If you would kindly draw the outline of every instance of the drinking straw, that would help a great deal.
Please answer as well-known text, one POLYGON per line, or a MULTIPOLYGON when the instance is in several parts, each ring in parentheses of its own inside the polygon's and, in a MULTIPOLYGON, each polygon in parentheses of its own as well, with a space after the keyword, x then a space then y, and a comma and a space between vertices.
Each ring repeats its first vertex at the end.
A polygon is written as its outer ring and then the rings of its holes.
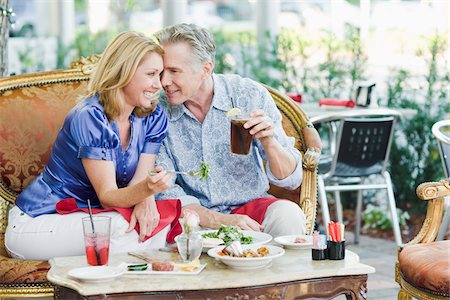
POLYGON ((91 206, 90 199, 87 200, 90 220, 92 229, 93 235, 94 251, 96 256, 98 266, 99 265, 101 265, 101 260, 98 251, 97 247, 97 243, 95 229, 93 219, 92 211, 91 206))

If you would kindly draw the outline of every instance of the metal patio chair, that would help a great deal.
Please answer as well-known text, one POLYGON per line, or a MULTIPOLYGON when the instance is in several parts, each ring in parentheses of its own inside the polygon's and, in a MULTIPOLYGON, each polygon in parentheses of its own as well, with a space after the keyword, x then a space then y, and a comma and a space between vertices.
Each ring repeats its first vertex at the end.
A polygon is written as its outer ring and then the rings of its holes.
MULTIPOLYGON (((432 134, 436 137, 444 171, 446 178, 450 178, 450 120, 445 120, 439 121, 432 126, 432 134)), ((446 199, 445 206, 445 212, 436 240, 443 240, 450 224, 450 209, 449 202, 450 199, 446 199)))
POLYGON ((398 245, 402 244, 399 222, 397 217, 395 199, 392 186, 391 177, 388 171, 386 170, 395 122, 395 116, 387 116, 389 117, 357 118, 347 118, 340 121, 337 138, 336 149, 332 159, 329 165, 321 168, 323 170, 328 169, 329 171, 324 174, 319 174, 318 179, 319 199, 321 204, 324 223, 330 222, 330 217, 326 195, 326 192, 334 192, 335 201, 338 214, 338 221, 342 223, 342 207, 340 197, 340 191, 358 191, 356 213, 355 238, 355 243, 359 242, 360 227, 363 195, 362 190, 385 189, 388 195, 387 199, 389 209, 391 214, 395 239, 398 245), (369 175, 380 174, 385 181, 382 183, 371 183, 369 175))

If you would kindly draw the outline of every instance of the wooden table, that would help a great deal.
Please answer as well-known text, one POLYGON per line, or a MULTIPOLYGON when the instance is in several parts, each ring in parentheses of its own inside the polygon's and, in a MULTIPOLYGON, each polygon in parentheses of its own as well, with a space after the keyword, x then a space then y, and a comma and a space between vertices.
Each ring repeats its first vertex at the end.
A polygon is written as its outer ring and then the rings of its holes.
MULTIPOLYGON (((126 274, 112 281, 103 283, 86 283, 72 279, 67 275, 69 270, 78 267, 86 266, 85 257, 63 257, 50 260, 51 268, 47 276, 49 281, 56 285, 55 299, 102 299, 106 298, 125 299, 295 299, 323 298, 329 299, 339 295, 346 295, 347 299, 367 299, 367 274, 376 272, 373 267, 360 263, 358 255, 347 250, 345 260, 337 261, 326 260, 322 261, 311 261, 311 249, 306 250, 286 250, 285 255, 274 260, 271 266, 265 269, 249 271, 237 271, 230 268, 204 254, 201 258, 201 263, 207 263, 206 267, 200 274, 187 276, 177 275, 130 275, 126 274)), ((129 256, 123 255, 110 256, 110 265, 117 265, 122 262, 132 260, 129 256)), ((163 259, 177 259, 174 253, 155 252, 154 254, 163 259)))

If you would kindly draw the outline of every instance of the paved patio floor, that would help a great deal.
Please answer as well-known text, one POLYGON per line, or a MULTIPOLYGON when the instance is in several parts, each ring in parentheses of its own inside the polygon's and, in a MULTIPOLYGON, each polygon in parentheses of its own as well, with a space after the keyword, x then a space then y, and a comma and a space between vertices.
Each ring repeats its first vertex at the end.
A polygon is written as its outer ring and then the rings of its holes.
MULTIPOLYGON (((394 241, 376 238, 372 238, 365 235, 360 235, 360 241, 358 245, 353 244, 353 234, 349 232, 346 232, 346 239, 348 242, 347 250, 348 249, 358 254, 362 263, 372 266, 376 269, 376 273, 368 275, 368 299, 372 300, 396 300, 399 287, 395 280, 395 264, 397 257, 397 246, 394 241)), ((339 300, 346 298, 344 297, 338 297, 339 300)))

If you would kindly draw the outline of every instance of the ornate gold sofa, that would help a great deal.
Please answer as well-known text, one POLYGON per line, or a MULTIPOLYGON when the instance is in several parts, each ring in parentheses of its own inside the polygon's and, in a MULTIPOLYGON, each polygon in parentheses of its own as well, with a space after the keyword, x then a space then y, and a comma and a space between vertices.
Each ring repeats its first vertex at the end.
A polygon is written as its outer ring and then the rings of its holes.
MULTIPOLYGON (((0 79, 0 266, 0 298, 9 297, 37 297, 52 296, 54 292, 53 286, 48 282, 46 276, 49 266, 47 261, 16 260, 8 257, 4 244, 4 233, 6 228, 8 208, 13 205, 16 197, 43 169, 48 160, 53 143, 67 113, 75 104, 80 96, 86 89, 89 76, 98 55, 72 63, 69 69, 3 78, 0 79)), ((283 116, 283 126, 288 134, 295 137, 299 149, 305 154, 307 144, 320 148, 320 139, 315 131, 305 127, 308 119, 304 112, 291 100, 267 86, 283 116)), ((307 233, 312 233, 316 215, 316 161, 310 157, 305 157, 303 165, 304 171, 302 186, 295 191, 286 191, 276 188, 271 191, 278 196, 288 198, 300 204, 307 217, 307 233)))
POLYGON ((398 299, 405 300, 409 300, 413 297, 419 299, 450 299, 450 240, 435 241, 443 217, 444 197, 450 196, 450 178, 439 182, 429 182, 419 185, 417 189, 417 195, 422 200, 428 201, 427 206, 427 214, 421 229, 416 237, 408 243, 398 248, 398 260, 395 267, 395 279, 401 287, 398 294, 398 299))

